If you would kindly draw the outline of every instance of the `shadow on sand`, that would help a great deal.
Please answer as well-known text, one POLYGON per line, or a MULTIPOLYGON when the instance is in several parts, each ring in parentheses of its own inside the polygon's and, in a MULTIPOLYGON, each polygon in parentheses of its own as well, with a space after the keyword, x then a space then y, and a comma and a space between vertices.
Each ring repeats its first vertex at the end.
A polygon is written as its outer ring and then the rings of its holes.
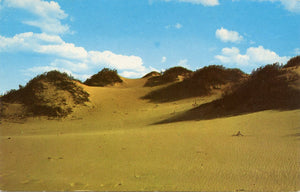
MULTIPOLYGON (((193 120, 196 121, 205 120, 209 120, 219 118, 229 117, 248 114, 261 111, 269 110, 273 110, 284 111, 300 109, 300 106, 298 105, 282 107, 268 107, 250 106, 248 107, 236 106, 231 109, 226 108, 220 99, 209 103, 204 104, 200 106, 183 113, 165 120, 159 122, 153 123, 156 124, 161 124, 177 122, 184 121, 189 121, 193 120)), ((299 134, 295 136, 300 136, 299 134)))
POLYGON ((239 115, 261 111, 268 110, 291 110, 300 109, 300 91, 299 87, 293 87, 289 85, 299 81, 300 78, 298 74, 287 72, 289 71, 282 70, 282 67, 277 64, 263 66, 252 73, 249 79, 235 88, 229 93, 224 93, 222 98, 202 105, 177 116, 162 121, 157 123, 166 123, 190 120, 202 120, 239 115))

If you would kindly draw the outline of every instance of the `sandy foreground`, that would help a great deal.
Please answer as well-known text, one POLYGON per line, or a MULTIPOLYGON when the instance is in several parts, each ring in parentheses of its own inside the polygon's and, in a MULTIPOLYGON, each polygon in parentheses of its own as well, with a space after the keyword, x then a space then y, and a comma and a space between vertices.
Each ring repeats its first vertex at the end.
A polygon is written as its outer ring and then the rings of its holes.
MULTIPOLYGON (((139 80, 127 80, 123 86, 102 88, 96 87, 83 87, 91 94, 91 103, 86 107, 79 107, 68 118, 60 120, 47 120, 47 118, 32 118, 25 121, 8 122, 4 121, 0 124, 0 190, 40 190, 59 191, 63 190, 130 191, 266 191, 295 191, 300 190, 300 110, 286 111, 265 111, 231 117, 220 118, 211 120, 189 121, 165 124, 152 124, 171 117, 192 108, 195 98, 188 99, 167 103, 153 103, 139 99, 153 88, 142 88, 145 79, 139 80), (231 136, 239 131, 244 135, 239 137, 231 136)), ((203 103, 213 100, 216 96, 196 98, 197 104, 203 103)))

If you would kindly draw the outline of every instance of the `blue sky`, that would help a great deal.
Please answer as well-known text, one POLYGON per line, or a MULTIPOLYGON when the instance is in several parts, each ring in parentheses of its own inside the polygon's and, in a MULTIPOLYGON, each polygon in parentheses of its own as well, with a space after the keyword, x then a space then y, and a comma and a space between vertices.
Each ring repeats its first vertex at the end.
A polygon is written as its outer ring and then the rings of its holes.
POLYGON ((218 64, 233 68, 239 68, 248 73, 259 66, 276 62, 285 63, 292 57, 300 54, 300 0, 71 0, 58 0, 54 1, 38 0, 0 0, 0 93, 4 93, 10 89, 17 88, 19 84, 24 85, 33 77, 46 71, 57 69, 71 74, 77 78, 84 80, 104 67, 116 68, 121 76, 132 78, 140 77, 153 70, 161 71, 168 68, 179 65, 195 70, 211 64, 218 64))

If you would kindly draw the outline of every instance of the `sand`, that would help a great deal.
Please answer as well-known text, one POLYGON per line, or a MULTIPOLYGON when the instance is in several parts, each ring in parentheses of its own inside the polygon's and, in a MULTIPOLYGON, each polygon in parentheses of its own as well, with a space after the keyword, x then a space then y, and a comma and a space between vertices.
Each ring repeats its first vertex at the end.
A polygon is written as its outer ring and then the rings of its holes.
POLYGON ((146 79, 132 80, 124 78, 124 83, 111 87, 89 87, 82 85, 91 95, 91 101, 86 107, 82 106, 76 108, 70 116, 64 119, 49 120, 45 117, 33 118, 12 122, 2 121, 0 125, 0 190, 28 191, 44 190, 59 191, 64 190, 73 191, 77 190, 116 191, 253 191, 293 191, 300 190, 300 155, 299 151, 300 143, 300 110, 286 111, 265 111, 231 117, 220 118, 211 120, 188 121, 166 124, 153 124, 181 113, 194 107, 195 100, 199 104, 208 102, 220 96, 220 94, 201 98, 193 98, 167 103, 151 103, 140 98, 155 88, 143 88, 146 79), (234 136, 239 131, 245 136, 234 136))

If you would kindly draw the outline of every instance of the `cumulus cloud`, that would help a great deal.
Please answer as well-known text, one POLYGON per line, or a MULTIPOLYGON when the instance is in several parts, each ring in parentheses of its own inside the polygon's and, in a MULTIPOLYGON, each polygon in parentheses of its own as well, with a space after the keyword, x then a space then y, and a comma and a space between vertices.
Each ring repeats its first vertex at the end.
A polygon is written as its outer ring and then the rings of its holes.
POLYGON ((5 37, 0 35, 0 52, 23 51, 35 52, 40 53, 58 56, 60 57, 72 59, 82 59, 87 57, 87 51, 81 47, 77 47, 73 44, 64 42, 59 36, 55 35, 51 35, 44 33, 37 34, 32 32, 28 32, 24 33, 17 34, 12 37, 5 37))
POLYGON ((141 57, 131 55, 133 56, 120 55, 113 53, 109 51, 100 52, 98 51, 89 51, 88 54, 88 61, 89 63, 101 66, 104 65, 121 70, 132 70, 140 72, 145 71, 145 67, 143 66, 143 62, 141 57))
POLYGON ((72 43, 68 43, 62 42, 64 43, 53 45, 40 45, 35 51, 39 53, 41 53, 53 55, 64 58, 73 59, 83 59, 87 58, 88 54, 86 50, 82 47, 77 47, 73 44, 72 43))
POLYGON ((232 63, 240 65, 247 65, 249 61, 250 60, 248 55, 241 55, 239 49, 235 47, 231 47, 233 48, 223 48, 222 51, 222 55, 218 55, 214 57, 222 63, 223 63, 227 64, 232 63))
POLYGON ((260 2, 264 1, 275 2, 280 2, 285 8, 286 9, 289 11, 293 12, 297 12, 300 13, 300 1, 298 0, 254 0, 256 1, 260 1, 260 2))
POLYGON ((53 61, 50 65, 50 66, 64 69, 71 69, 72 73, 73 72, 79 73, 83 71, 88 71, 89 69, 89 67, 87 63, 81 62, 74 62, 67 60, 61 59, 57 59, 53 61))
POLYGON ((26 50, 37 51, 40 47, 41 46, 46 45, 50 45, 61 44, 65 42, 58 36, 56 35, 49 35, 45 33, 36 34, 32 32, 27 32, 25 33, 16 34, 16 35, 12 37, 5 37, 0 35, 0 52, 18 51, 22 50, 26 50))
POLYGON ((49 1, 37 0, 4 0, 4 6, 25 10, 31 13, 36 16, 37 16, 37 20, 29 20, 23 21, 23 23, 40 28, 42 32, 44 32, 54 34, 60 34, 64 33, 69 32, 69 26, 67 25, 63 25, 60 20, 67 18, 68 16, 60 7, 58 3, 53 1, 47 2, 49 1))
MULTIPOLYGON (((79 79, 83 81, 90 77, 92 75, 90 74, 84 74, 76 72, 72 71, 74 70, 69 70, 69 69, 58 66, 57 66, 53 63, 52 63, 48 66, 38 66, 27 69, 23 71, 27 76, 35 76, 40 74, 46 72, 54 70, 56 70, 67 73, 67 74, 71 75, 77 79, 79 79)), ((67 62, 69 62, 68 60, 67 62)))
POLYGON ((221 28, 216 30, 216 37, 221 40, 221 41, 226 42, 238 43, 243 40, 243 36, 239 35, 239 33, 235 31, 232 31, 225 29, 223 27, 221 28))
POLYGON ((189 3, 196 4, 200 4, 206 6, 214 6, 219 5, 219 1, 217 0, 163 0, 167 2, 174 1, 189 3))
POLYGON ((118 70, 125 70, 128 72, 124 75, 128 74, 133 77, 134 74, 142 74, 148 71, 148 70, 143 64, 142 58, 133 55, 129 56, 126 55, 116 54, 110 51, 96 51, 94 50, 88 51, 84 47, 79 47, 71 43, 67 43, 60 38, 59 36, 55 35, 50 35, 43 33, 38 34, 31 32, 18 34, 12 37, 8 37, 0 36, 0 52, 17 52, 15 51, 31 52, 54 56, 57 58, 50 66, 46 66, 39 68, 33 68, 34 70, 51 69, 60 69, 63 71, 78 73, 85 73, 97 68, 106 67, 114 68, 118 70))
POLYGON ((120 74, 121 76, 130 78, 134 78, 139 77, 139 78, 145 75, 150 72, 155 71, 159 72, 160 71, 150 66, 149 68, 145 68, 145 70, 140 72, 128 71, 124 71, 121 73, 120 74))
POLYGON ((262 65, 276 63, 274 62, 285 63, 289 60, 289 57, 285 56, 281 57, 273 51, 266 49, 262 46, 257 46, 259 47, 252 47, 248 48, 245 54, 241 54, 239 49, 235 47, 229 48, 223 48, 222 50, 222 54, 220 55, 215 56, 215 59, 224 64, 233 64, 245 66, 249 65, 252 66, 262 65))

